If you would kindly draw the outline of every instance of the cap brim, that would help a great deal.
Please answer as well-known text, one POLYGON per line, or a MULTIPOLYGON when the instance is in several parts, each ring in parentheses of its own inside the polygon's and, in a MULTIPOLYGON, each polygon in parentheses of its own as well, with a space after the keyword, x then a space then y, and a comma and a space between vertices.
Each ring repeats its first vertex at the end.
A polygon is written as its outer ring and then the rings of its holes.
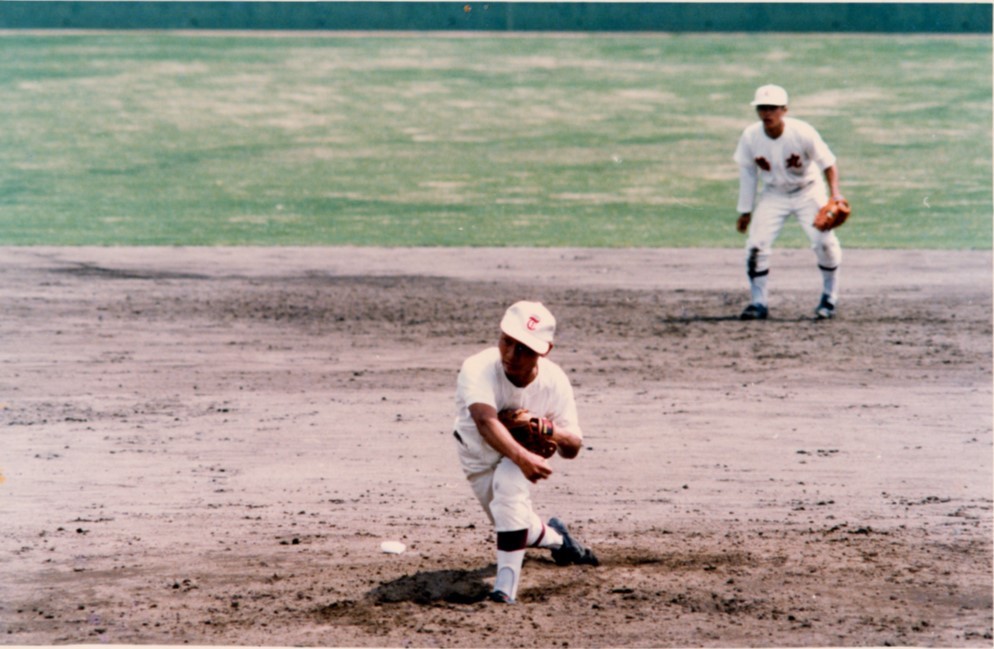
POLYGON ((516 327, 509 323, 501 322, 501 328, 502 332, 521 343, 525 345, 540 355, 548 353, 551 348, 551 343, 542 340, 535 336, 525 329, 516 327))

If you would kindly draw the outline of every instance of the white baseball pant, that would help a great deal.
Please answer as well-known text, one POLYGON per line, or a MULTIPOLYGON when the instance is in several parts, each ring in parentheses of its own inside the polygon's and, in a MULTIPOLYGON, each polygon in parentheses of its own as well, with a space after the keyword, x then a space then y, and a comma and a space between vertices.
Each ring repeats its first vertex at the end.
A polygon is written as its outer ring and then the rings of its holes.
POLYGON ((794 193, 786 193, 770 188, 765 189, 760 195, 751 218, 746 246, 747 273, 753 286, 753 303, 766 304, 765 278, 769 272, 773 244, 790 216, 795 216, 810 242, 825 280, 824 290, 834 303, 837 298, 837 271, 842 259, 841 245, 833 229, 824 233, 813 226, 814 219, 820 209, 827 201, 827 194, 822 183, 816 183, 810 187, 794 193))

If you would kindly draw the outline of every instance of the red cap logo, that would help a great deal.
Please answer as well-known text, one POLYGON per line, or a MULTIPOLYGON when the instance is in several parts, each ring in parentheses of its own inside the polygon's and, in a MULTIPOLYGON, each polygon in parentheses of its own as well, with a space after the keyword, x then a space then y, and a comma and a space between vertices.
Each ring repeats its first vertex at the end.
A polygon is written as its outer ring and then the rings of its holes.
POLYGON ((528 330, 532 331, 536 330, 539 323, 539 319, 535 316, 530 316, 527 322, 526 326, 528 330))

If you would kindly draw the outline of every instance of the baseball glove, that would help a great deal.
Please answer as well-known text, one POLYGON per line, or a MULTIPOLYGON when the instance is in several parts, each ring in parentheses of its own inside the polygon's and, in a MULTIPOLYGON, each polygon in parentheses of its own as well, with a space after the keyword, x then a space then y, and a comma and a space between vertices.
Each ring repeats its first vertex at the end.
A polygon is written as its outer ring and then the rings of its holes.
POLYGON ((828 203, 822 207, 816 216, 814 222, 814 226, 821 231, 826 231, 842 225, 848 218, 851 214, 851 208, 848 202, 844 199, 830 199, 828 203))
POLYGON ((533 416, 527 409, 516 409, 510 408, 502 410, 498 413, 498 419, 506 427, 517 442, 526 449, 545 458, 551 457, 557 450, 557 445, 551 438, 553 431, 553 424, 549 419, 533 416))

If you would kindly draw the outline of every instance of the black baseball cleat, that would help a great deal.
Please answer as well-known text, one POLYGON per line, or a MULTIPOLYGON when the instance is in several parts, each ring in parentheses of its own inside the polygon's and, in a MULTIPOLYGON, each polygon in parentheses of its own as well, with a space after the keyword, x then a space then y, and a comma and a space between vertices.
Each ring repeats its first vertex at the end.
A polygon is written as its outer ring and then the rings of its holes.
POLYGON ((561 566, 570 565, 587 565, 598 566, 599 562, 594 553, 571 536, 565 524, 557 518, 551 518, 548 523, 549 527, 557 531, 563 537, 563 543, 560 548, 551 550, 552 557, 556 564, 561 566))
POLYGON ((764 320, 768 318, 768 307, 761 304, 749 304, 740 315, 740 320, 746 321, 757 320, 764 320))
POLYGON ((502 591, 498 590, 495 590, 489 593, 488 598, 491 602, 506 604, 512 604, 516 602, 508 595, 502 591))
POLYGON ((830 300, 829 295, 823 293, 819 304, 815 311, 815 318, 818 320, 830 319, 834 317, 835 311, 835 305, 830 300))

